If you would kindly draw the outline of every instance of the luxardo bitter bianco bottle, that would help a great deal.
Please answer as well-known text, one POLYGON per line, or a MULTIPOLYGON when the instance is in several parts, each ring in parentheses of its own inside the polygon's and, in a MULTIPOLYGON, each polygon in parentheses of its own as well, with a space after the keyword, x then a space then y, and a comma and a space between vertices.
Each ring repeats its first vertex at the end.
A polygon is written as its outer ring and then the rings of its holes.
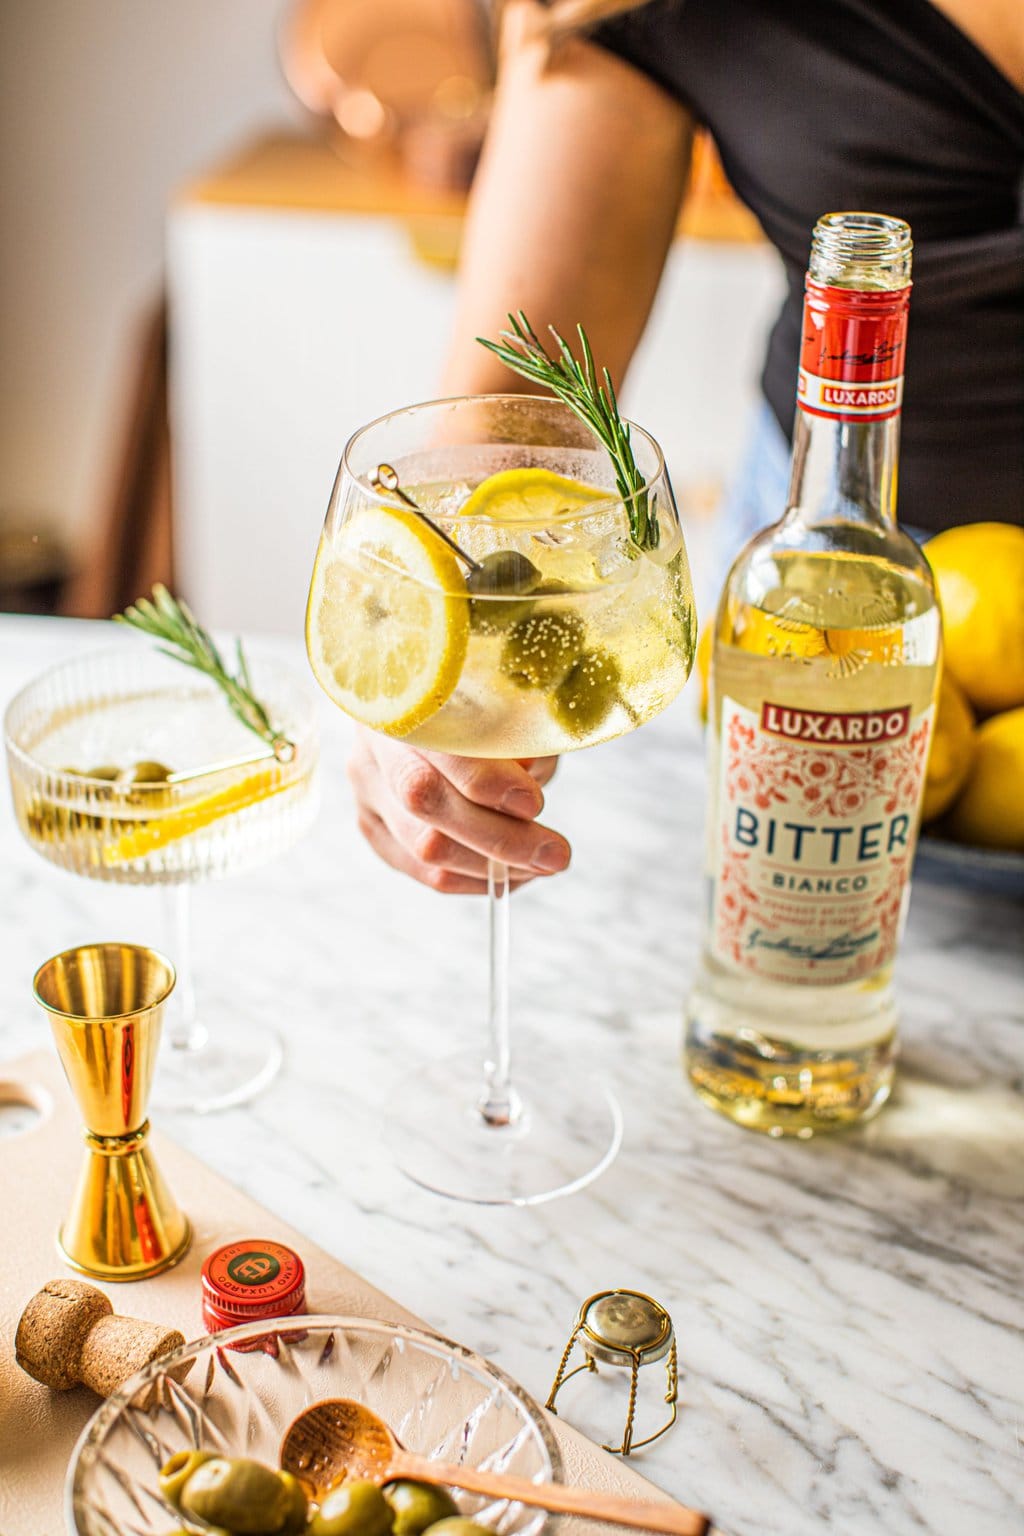
POLYGON ((891 973, 905 915, 940 662, 941 622, 929 567, 917 544, 896 525, 897 462, 912 249, 910 228, 902 220, 864 212, 826 215, 815 228, 807 277, 790 488, 784 516, 748 543, 728 575, 715 622, 709 717, 708 919, 703 959, 688 1007, 684 1060, 700 1098, 736 1121, 774 1135, 810 1136, 874 1113, 890 1094, 897 1039, 891 973))

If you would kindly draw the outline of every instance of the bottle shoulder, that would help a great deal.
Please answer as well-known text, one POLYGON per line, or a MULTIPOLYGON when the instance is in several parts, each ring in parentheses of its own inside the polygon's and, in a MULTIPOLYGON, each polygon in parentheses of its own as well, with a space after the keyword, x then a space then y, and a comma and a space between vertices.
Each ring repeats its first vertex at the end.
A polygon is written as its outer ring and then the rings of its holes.
POLYGON ((929 612, 937 606, 934 579, 925 554, 915 540, 896 526, 835 522, 804 523, 793 510, 752 538, 733 562, 722 591, 719 612, 740 607, 790 613, 795 619, 797 607, 807 611, 798 615, 810 623, 859 624, 870 622, 872 609, 878 612, 877 622, 902 621, 929 612))

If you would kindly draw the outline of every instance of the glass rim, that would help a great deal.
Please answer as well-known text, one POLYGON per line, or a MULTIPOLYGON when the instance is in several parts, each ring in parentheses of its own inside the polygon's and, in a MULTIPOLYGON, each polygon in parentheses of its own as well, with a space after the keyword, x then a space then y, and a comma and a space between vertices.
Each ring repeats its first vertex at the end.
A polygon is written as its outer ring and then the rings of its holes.
MULTIPOLYGON (((350 455, 360 440, 371 432, 393 420, 434 409, 492 403, 497 406, 527 403, 544 406, 567 415, 593 438, 594 447, 607 454, 607 449, 590 427, 577 416, 568 405, 553 396, 521 392, 443 397, 425 400, 391 410, 362 425, 346 440, 338 467, 377 505, 392 509, 402 504, 393 492, 376 490, 370 482, 353 467, 350 455)), ((602 514, 613 508, 628 508, 652 491, 658 481, 667 475, 664 454, 659 442, 633 419, 623 417, 623 423, 632 438, 634 434, 645 442, 653 452, 655 463, 652 473, 644 476, 642 484, 627 497, 614 492, 586 504, 579 513, 558 520, 566 524, 602 514)), ((447 514, 431 511, 430 516, 440 522, 461 521, 487 526, 508 526, 504 521, 482 513, 472 513, 464 518, 459 514, 447 514)), ((551 520, 540 517, 534 519, 516 519, 515 527, 524 529, 549 526, 551 520)), ((462 447, 484 447, 484 443, 469 443, 462 447)))
POLYGON ((100 1021, 116 1023, 135 1018, 164 1004, 173 992, 177 979, 177 972, 172 962, 160 951, 144 945, 123 943, 119 941, 100 941, 95 943, 73 946, 52 956, 38 967, 33 977, 32 987, 34 999, 44 1011, 73 1024, 86 1025, 100 1021), (40 992, 40 981, 44 974, 61 961, 84 951, 122 950, 128 948, 146 952, 163 966, 165 975, 161 988, 155 998, 137 1008, 114 1014, 91 1015, 65 1010, 47 1001, 40 992))
MULTIPOLYGON (((130 795, 137 805, 157 796, 164 798, 180 786, 191 790, 229 775, 276 764, 284 771, 290 770, 299 759, 299 749, 317 746, 316 699, 304 689, 304 681, 296 668, 276 657, 256 658, 254 666, 271 666, 299 685, 297 690, 307 708, 306 717, 300 727, 289 732, 289 738, 298 737, 293 763, 279 764, 270 746, 252 732, 254 744, 259 741, 266 750, 246 758, 238 757, 207 766, 201 766, 176 785, 163 781, 124 783, 45 764, 18 740, 10 723, 11 716, 33 691, 64 670, 117 658, 164 656, 157 648, 146 649, 129 642, 123 645, 108 645, 54 662, 23 685, 7 704, 1 721, 4 746, 8 755, 33 775, 43 775, 74 790, 102 790, 115 811, 119 800, 126 801, 130 795)), ((168 814, 182 810, 179 804, 165 807, 168 814)), ((205 679, 215 694, 219 691, 211 679, 205 679)), ((198 682, 199 673, 193 678, 182 677, 182 681, 198 682)), ((164 657, 170 666, 175 658, 164 657)))

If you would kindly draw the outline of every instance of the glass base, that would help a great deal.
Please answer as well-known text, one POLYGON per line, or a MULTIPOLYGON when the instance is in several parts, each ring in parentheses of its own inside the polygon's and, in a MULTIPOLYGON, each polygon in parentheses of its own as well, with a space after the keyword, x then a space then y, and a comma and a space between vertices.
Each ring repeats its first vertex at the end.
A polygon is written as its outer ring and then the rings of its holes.
POLYGON ((490 1124, 477 1107, 483 1091, 480 1055, 470 1051, 434 1064, 401 1081, 392 1098, 386 1132, 396 1162, 406 1176, 422 1187, 451 1199, 484 1205, 530 1206, 573 1193, 591 1183, 612 1164, 622 1142, 622 1111, 613 1093, 601 1079, 581 1071, 577 1060, 527 1050, 514 1070, 518 1110, 509 1124, 490 1124))
POLYGON ((151 1102, 156 1110, 188 1110, 205 1113, 226 1109, 249 1101, 269 1085, 279 1072, 284 1058, 282 1040, 275 1030, 263 1025, 246 1021, 234 1023, 218 1023, 212 1031, 198 1030, 193 1033, 194 1043, 188 1046, 174 1046, 165 1034, 160 1049, 151 1102))

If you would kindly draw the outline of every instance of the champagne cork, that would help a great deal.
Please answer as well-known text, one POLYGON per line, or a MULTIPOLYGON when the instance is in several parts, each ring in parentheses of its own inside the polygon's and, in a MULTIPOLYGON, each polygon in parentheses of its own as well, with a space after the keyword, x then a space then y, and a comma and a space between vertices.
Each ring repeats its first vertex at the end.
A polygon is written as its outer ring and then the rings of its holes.
MULTIPOLYGON (((81 1383, 103 1397, 109 1396, 138 1370, 185 1343, 182 1333, 158 1324, 114 1314, 108 1297, 87 1283, 71 1279, 50 1280, 27 1305, 19 1321, 15 1343, 17 1364, 36 1380, 57 1391, 66 1391, 81 1383)), ((179 1380, 187 1373, 190 1362, 170 1373, 179 1380)))

